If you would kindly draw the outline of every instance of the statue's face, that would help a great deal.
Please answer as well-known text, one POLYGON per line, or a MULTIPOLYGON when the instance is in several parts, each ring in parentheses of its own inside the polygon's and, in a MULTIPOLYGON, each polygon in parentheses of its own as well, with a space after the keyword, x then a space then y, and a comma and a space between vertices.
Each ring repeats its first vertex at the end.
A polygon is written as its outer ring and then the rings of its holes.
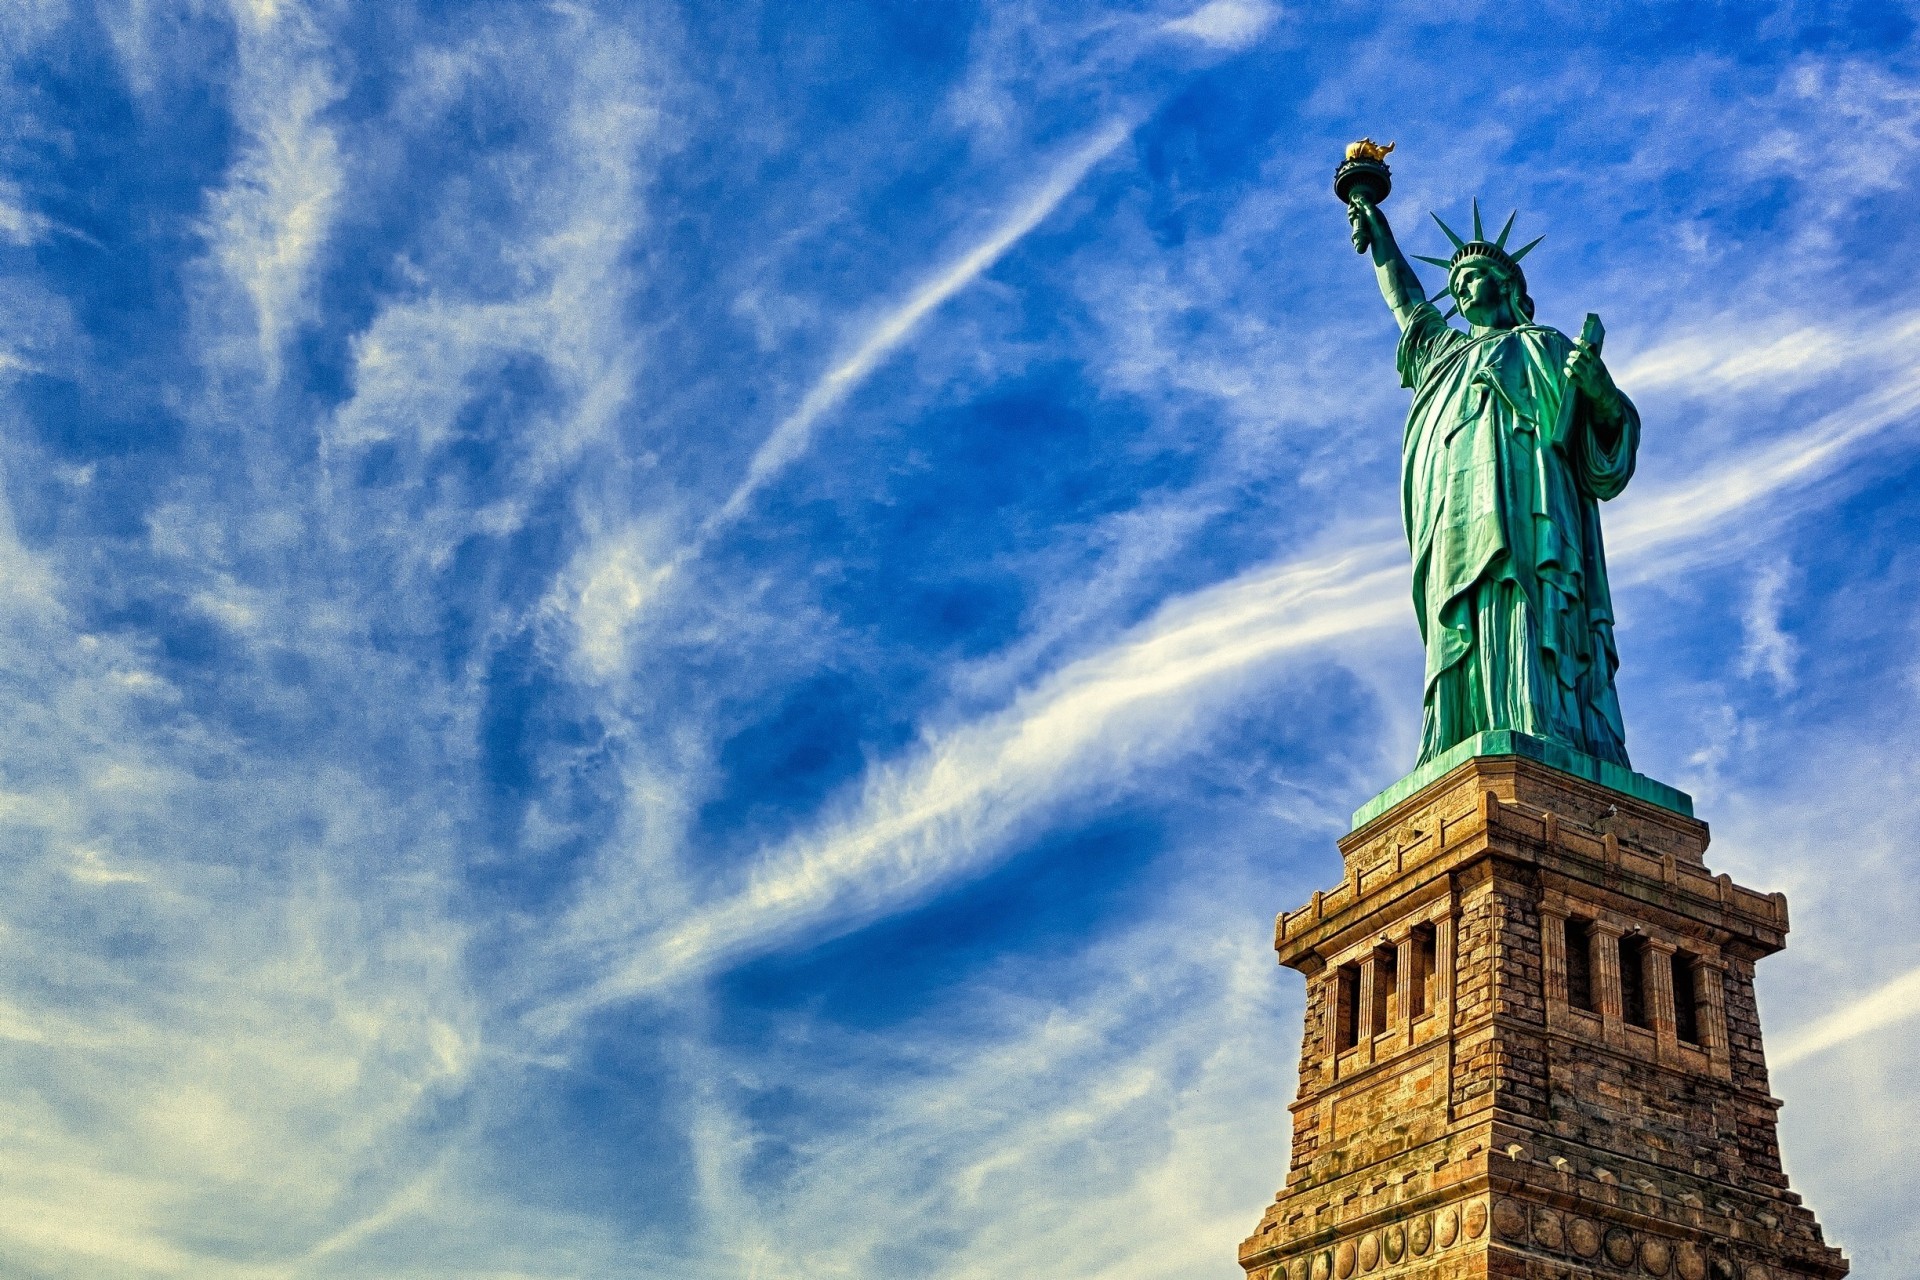
POLYGON ((1509 307, 1507 282, 1496 268, 1470 259, 1454 271, 1451 278, 1451 287, 1461 313, 1471 324, 1484 327, 1505 327, 1514 323, 1509 307))

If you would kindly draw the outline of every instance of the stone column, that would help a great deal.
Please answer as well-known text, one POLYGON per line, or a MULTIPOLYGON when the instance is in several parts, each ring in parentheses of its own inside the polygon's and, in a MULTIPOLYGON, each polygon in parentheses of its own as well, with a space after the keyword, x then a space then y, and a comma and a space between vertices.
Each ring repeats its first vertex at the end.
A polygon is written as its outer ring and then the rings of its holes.
POLYGON ((1671 1060, 1677 1057, 1677 1026, 1672 978, 1672 958, 1678 948, 1666 942, 1649 938, 1646 945, 1646 972, 1644 979, 1650 1021, 1655 1035, 1659 1057, 1663 1060, 1671 1060))
POLYGON ((1591 967, 1596 1009, 1603 1021, 1603 1034, 1611 1040, 1622 1036, 1623 1014, 1619 943, 1625 931, 1620 927, 1607 921, 1594 920, 1589 928, 1593 951, 1591 967))
POLYGON ((1397 954, 1396 969, 1397 978, 1398 1032, 1407 1043, 1411 1043, 1412 1031, 1413 987, 1419 976, 1416 972, 1416 962, 1413 934, 1409 931, 1398 939, 1395 944, 1397 954))
POLYGON ((1356 1045, 1367 1047, 1365 1062, 1373 1061, 1372 1039, 1375 1005, 1382 995, 1377 989, 1377 960, 1374 952, 1369 951, 1361 963, 1358 1002, 1356 1013, 1356 1045))
POLYGON ((1432 1012, 1441 1017, 1441 1024, 1450 1030, 1453 1024, 1453 993, 1455 988, 1454 929, 1454 917, 1449 913, 1433 923, 1436 934, 1434 995, 1432 1012))
POLYGON ((1340 982, 1338 968, 1328 968, 1324 981, 1319 985, 1324 1003, 1323 1030, 1324 1079, 1330 1082, 1339 1079, 1339 1056, 1340 982))
POLYGON ((1568 1003, 1567 957, 1565 952, 1566 934, 1566 915, 1543 910, 1540 915, 1545 995, 1549 1009, 1566 1007, 1568 1003))
POLYGON ((1702 1046, 1707 1051, 1716 1073, 1724 1077, 1731 1072, 1730 1046, 1725 1003, 1725 960, 1718 955, 1699 958, 1695 966, 1697 1001, 1697 1017, 1702 1046))

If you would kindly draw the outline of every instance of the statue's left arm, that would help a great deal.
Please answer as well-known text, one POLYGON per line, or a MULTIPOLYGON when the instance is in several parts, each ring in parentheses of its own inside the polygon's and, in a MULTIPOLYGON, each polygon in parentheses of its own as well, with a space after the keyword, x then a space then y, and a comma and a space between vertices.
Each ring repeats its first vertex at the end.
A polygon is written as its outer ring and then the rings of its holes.
POLYGON ((1594 497, 1604 500, 1618 495, 1633 472, 1639 433, 1639 415, 1630 400, 1619 390, 1599 353, 1584 341, 1576 341, 1566 359, 1563 371, 1578 399, 1576 418, 1584 423, 1577 471, 1594 497))
POLYGON ((1568 355, 1563 372, 1583 398, 1604 449, 1615 441, 1633 410, 1631 404, 1617 387, 1599 354, 1585 340, 1577 340, 1568 355))

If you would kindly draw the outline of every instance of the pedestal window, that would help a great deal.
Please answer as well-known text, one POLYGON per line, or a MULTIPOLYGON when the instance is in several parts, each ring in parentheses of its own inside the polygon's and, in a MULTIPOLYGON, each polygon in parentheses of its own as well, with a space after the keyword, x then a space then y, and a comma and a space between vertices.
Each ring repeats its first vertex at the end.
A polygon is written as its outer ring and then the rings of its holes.
POLYGON ((1436 980, 1437 966, 1437 931, 1431 923, 1414 927, 1410 952, 1412 970, 1409 985, 1409 1018, 1420 1018, 1433 1007, 1433 986, 1436 980))
POLYGON ((1696 1046, 1703 1045, 1700 1033, 1699 986, 1701 968, 1693 957, 1682 951, 1676 951, 1670 958, 1676 1037, 1679 1041, 1696 1046))
POLYGON ((1637 934, 1624 937, 1619 940, 1619 958, 1622 1019, 1630 1025, 1651 1030, 1652 1024, 1646 968, 1647 946, 1645 937, 1637 934))
POLYGON ((1398 990, 1398 954, 1396 948, 1381 948, 1375 951, 1372 964, 1373 986, 1368 1030, 1370 1035, 1384 1034, 1396 1020, 1398 990))
POLYGON ((1569 917, 1564 920, 1564 950, 1567 1002, 1573 1008, 1592 1013, 1597 1011, 1595 1001, 1592 952, 1593 938, 1590 921, 1569 917))
POLYGON ((1358 1042, 1360 991, 1360 966, 1349 964, 1340 967, 1336 974, 1333 990, 1334 1004, 1335 1046, 1337 1052, 1353 1048, 1358 1042))

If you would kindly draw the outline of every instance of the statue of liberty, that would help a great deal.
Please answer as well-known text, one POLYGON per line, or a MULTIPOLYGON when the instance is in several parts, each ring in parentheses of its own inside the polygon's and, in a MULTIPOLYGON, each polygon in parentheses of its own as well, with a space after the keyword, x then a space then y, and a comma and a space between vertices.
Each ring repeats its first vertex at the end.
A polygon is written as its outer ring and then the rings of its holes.
POLYGON ((1598 352, 1603 335, 1593 315, 1579 342, 1536 322, 1520 261, 1538 240, 1511 254, 1505 246, 1514 218, 1492 239, 1485 237, 1476 201, 1472 239, 1463 240, 1435 216, 1455 248, 1449 259, 1420 258, 1445 269, 1452 306, 1444 316, 1428 299, 1377 205, 1385 190, 1384 150, 1367 142, 1351 149, 1336 188, 1347 202, 1355 250, 1371 253, 1379 286, 1402 331, 1396 362, 1402 383, 1414 392, 1403 441, 1402 512, 1413 563, 1412 592, 1426 655, 1420 765, 1484 730, 1513 730, 1563 744, 1605 762, 1629 767, 1614 677, 1618 662, 1597 503, 1620 494, 1633 473, 1639 434, 1638 412, 1614 384, 1598 352), (1455 314, 1465 317, 1467 333, 1447 324, 1455 314))

